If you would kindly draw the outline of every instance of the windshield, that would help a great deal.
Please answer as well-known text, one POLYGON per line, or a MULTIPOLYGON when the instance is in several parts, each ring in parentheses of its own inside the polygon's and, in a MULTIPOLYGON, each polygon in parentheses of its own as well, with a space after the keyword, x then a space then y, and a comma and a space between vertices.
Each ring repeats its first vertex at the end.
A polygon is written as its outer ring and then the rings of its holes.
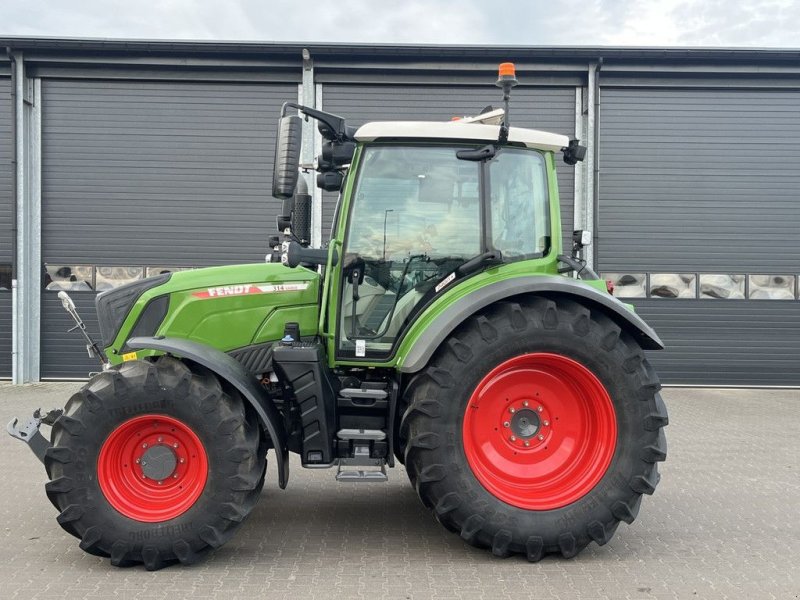
POLYGON ((419 308, 458 277, 457 268, 489 251, 499 251, 505 261, 544 255, 549 237, 546 177, 543 158, 539 153, 525 150, 503 149, 489 162, 459 160, 456 155, 460 148, 437 146, 369 146, 363 151, 351 205, 349 232, 344 242, 344 251, 339 343, 340 355, 357 357, 388 355, 395 341, 419 308), (481 200, 481 185, 490 185, 490 210, 484 210, 481 200))

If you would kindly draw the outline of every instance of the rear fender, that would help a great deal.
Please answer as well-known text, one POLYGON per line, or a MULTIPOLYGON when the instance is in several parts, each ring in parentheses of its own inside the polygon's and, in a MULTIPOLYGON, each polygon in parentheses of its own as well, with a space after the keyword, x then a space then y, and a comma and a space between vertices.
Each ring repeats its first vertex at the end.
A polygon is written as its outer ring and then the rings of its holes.
POLYGON ((289 468, 287 437, 280 414, 267 393, 252 374, 248 373, 238 361, 227 354, 210 346, 181 338, 153 337, 136 337, 128 339, 127 344, 128 348, 155 350, 193 361, 205 367, 237 389, 255 411, 263 428, 267 431, 273 443, 277 455, 279 482, 280 488, 285 488, 288 482, 289 468))
POLYGON ((493 303, 516 296, 528 294, 557 294, 570 297, 590 308, 603 312, 634 337, 643 349, 650 350, 664 349, 664 345, 654 330, 639 316, 619 300, 579 281, 560 276, 524 276, 497 281, 478 289, 454 302, 421 333, 398 366, 401 372, 413 373, 422 369, 442 342, 463 322, 470 316, 493 303))

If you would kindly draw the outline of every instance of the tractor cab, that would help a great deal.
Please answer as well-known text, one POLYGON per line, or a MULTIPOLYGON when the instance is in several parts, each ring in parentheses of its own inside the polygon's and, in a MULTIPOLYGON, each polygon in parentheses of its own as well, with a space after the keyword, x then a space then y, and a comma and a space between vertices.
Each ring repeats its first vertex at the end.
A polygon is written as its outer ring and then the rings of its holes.
MULTIPOLYGON (((286 265, 326 266, 327 312, 321 317, 321 329, 328 337, 331 363, 366 362, 381 364, 391 360, 415 319, 439 298, 470 276, 487 271, 501 275, 498 267, 514 265, 527 273, 558 274, 561 251, 561 233, 554 153, 562 153, 571 164, 583 158, 584 148, 566 136, 535 130, 510 127, 507 99, 516 79, 506 71, 497 82, 505 91, 506 109, 485 108, 480 115, 443 122, 409 121, 370 122, 355 130, 340 117, 294 104, 285 104, 279 130, 273 186, 274 196, 287 200, 293 193, 298 171, 301 117, 285 114, 291 108, 319 121, 319 129, 326 141, 316 162, 318 186, 328 191, 341 191, 331 236, 326 248, 312 249, 298 240, 288 219, 280 259, 286 265)), ((294 202, 298 213, 309 212, 294 202)))

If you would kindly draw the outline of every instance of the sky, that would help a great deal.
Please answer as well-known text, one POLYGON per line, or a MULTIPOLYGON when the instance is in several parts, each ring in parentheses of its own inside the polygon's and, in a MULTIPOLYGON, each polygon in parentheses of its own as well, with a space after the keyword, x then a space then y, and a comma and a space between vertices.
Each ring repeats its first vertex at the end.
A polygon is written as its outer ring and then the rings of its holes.
POLYGON ((519 45, 789 47, 800 47, 800 0, 495 0, 327 0, 323 2, 288 0, 1 0, 0 5, 0 35, 123 38, 267 41, 519 45))

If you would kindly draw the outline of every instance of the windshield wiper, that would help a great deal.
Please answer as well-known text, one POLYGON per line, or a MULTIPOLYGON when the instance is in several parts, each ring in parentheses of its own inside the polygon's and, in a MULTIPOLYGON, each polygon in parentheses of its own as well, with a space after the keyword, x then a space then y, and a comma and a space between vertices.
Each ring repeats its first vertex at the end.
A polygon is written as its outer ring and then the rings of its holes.
POLYGON ((502 253, 498 250, 494 249, 483 253, 467 261, 455 269, 457 276, 462 277, 482 269, 482 268, 502 263, 502 253))
POLYGON ((456 152, 456 157, 460 160, 479 162, 480 161, 488 160, 494 157, 496 153, 496 149, 494 145, 488 145, 478 149, 464 149, 456 152))

